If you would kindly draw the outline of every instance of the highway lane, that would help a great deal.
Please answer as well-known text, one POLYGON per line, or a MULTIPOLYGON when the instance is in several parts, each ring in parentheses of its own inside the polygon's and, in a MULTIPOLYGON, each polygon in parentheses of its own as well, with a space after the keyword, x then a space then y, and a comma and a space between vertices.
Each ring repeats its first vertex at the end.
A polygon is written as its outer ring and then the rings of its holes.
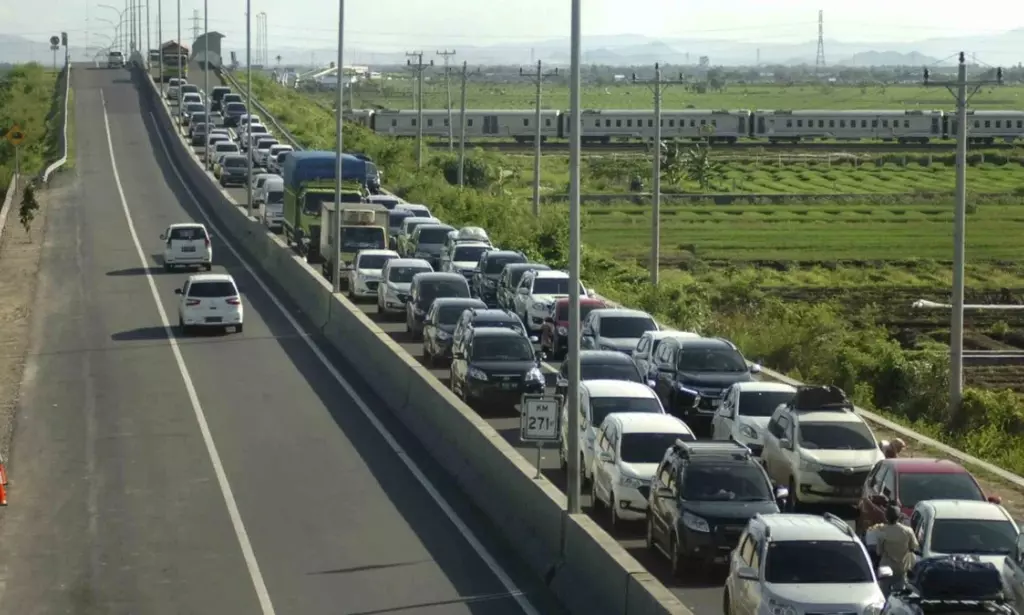
MULTIPOLYGON (((12 470, 24 500, 2 526, 5 589, 0 601, 13 612, 261 613, 255 588, 262 581, 277 613, 364 613, 398 610, 422 613, 524 613, 520 601, 547 614, 561 609, 501 543, 500 530, 490 527, 394 419, 381 410, 377 417, 491 557, 527 599, 512 594, 360 409, 360 403, 329 372, 307 345, 308 328, 296 331, 268 293, 215 234, 215 270, 233 274, 241 287, 247 318, 245 334, 198 336, 176 340, 238 512, 232 520, 150 291, 150 280, 170 321, 176 318, 175 294, 188 274, 161 272, 161 233, 168 223, 204 219, 172 170, 134 88, 124 71, 82 70, 75 87, 80 166, 78 190, 51 233, 49 303, 42 324, 34 387, 27 388, 30 407, 16 440, 12 470), (138 261, 113 171, 115 166, 146 263, 138 261), (244 559, 240 544, 251 543, 253 559, 244 559), (103 100, 110 123, 108 149, 103 100)), ((384 408, 357 382, 352 382, 369 408, 384 408)), ((330 356, 343 374, 347 372, 338 357, 330 356)))

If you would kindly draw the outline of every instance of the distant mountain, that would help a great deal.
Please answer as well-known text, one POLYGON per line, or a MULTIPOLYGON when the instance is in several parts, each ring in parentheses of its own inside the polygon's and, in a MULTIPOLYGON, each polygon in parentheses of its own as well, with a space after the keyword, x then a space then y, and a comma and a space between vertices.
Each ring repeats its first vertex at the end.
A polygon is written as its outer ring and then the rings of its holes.
MULTIPOLYGON (((37 62, 45 66, 51 64, 54 56, 47 37, 40 37, 31 39, 19 36, 0 33, 0 62, 17 63, 37 62)), ((83 46, 71 45, 70 50, 73 60, 82 61, 91 60, 91 54, 87 57, 83 46)), ((57 53, 57 63, 62 65, 64 49, 62 47, 57 53)), ((56 31, 54 35, 60 35, 56 31)), ((75 42, 69 40, 70 44, 75 42)))
POLYGON ((940 60, 916 52, 904 53, 890 51, 880 52, 876 51, 861 52, 838 63, 839 66, 867 68, 868 67, 927 66, 936 65, 940 60))

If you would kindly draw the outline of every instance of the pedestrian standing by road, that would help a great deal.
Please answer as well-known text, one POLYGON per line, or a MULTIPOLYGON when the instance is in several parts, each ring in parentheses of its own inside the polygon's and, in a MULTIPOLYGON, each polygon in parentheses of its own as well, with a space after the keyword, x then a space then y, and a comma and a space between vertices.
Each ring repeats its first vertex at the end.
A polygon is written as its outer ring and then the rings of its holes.
POLYGON ((885 516, 886 525, 878 531, 876 547, 879 557, 879 566, 887 566, 892 569, 893 575, 888 586, 885 590, 887 595, 890 588, 905 584, 907 573, 914 563, 914 551, 919 550, 919 543, 912 529, 900 522, 902 515, 900 508, 894 505, 886 507, 885 516))
POLYGON ((897 438, 890 441, 882 441, 880 448, 885 456, 885 457, 890 459, 899 457, 900 453, 905 449, 906 444, 901 438, 897 438))

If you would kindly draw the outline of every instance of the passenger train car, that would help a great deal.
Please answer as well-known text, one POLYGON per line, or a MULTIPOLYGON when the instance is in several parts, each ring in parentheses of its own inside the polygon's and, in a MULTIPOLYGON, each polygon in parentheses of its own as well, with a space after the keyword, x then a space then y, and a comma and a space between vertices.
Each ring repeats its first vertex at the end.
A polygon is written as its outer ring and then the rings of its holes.
MULTIPOLYGON (((770 143, 792 143, 820 139, 847 141, 874 140, 903 143, 927 143, 933 140, 956 138, 956 114, 937 110, 727 110, 669 109, 662 112, 661 128, 663 140, 683 140, 734 143, 742 139, 770 143)), ((609 143, 615 140, 653 140, 655 115, 653 110, 584 110, 581 115, 581 140, 586 143, 609 143)), ((535 112, 531 110, 466 110, 466 138, 490 138, 532 142, 535 135, 535 112)), ((968 111, 968 141, 975 144, 989 144, 1024 139, 1024 111, 994 110, 968 111)), ((347 119, 368 127, 379 134, 403 137, 416 137, 417 112, 413 110, 356 110, 345 114, 347 119)), ((566 138, 571 134, 569 111, 541 110, 541 139, 566 138)), ((448 112, 444 110, 423 110, 423 136, 441 138, 448 136, 448 112)), ((456 124, 452 134, 459 135, 459 110, 453 110, 452 119, 456 124)))

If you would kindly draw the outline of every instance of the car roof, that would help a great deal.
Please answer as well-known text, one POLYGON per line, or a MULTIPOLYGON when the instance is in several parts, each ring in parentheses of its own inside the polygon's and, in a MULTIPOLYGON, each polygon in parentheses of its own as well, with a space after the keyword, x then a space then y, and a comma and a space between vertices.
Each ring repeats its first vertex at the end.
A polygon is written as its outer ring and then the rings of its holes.
POLYGON ((603 364, 614 363, 633 363, 632 358, 624 353, 618 351, 606 350, 581 350, 579 354, 581 363, 603 364))
MULTIPOLYGON (((535 269, 538 271, 550 270, 549 265, 529 262, 519 262, 517 263, 507 263, 504 268, 517 269, 521 268, 525 270, 535 269)), ((520 255, 519 252, 512 250, 494 250, 487 253, 488 258, 498 255, 510 255, 508 254, 520 255)))
MULTIPOLYGON (((588 297, 580 297, 579 302, 580 306, 587 305, 606 305, 606 301, 600 299, 588 297)), ((555 306, 559 306, 563 305, 568 304, 570 298, 561 298, 555 301, 555 306)))
POLYGON ((684 346, 688 348, 725 348, 734 349, 730 342, 719 338, 698 337, 692 338, 686 338, 684 346))
POLYGON ((434 305, 463 305, 469 308, 482 305, 486 305, 482 300, 473 298, 442 297, 444 298, 438 298, 434 300, 434 305))
POLYGON ((567 272, 556 270, 537 270, 537 278, 567 278, 570 276, 567 272))
POLYGON ((687 434, 692 435, 692 431, 682 420, 672 415, 666 414, 632 412, 610 413, 606 419, 610 419, 620 425, 622 434, 637 433, 654 433, 687 434))
POLYGON ((450 225, 439 222, 433 222, 431 223, 426 223, 418 225, 417 229, 430 230, 454 230, 450 225))
POLYGON ((188 280, 193 283, 202 282, 225 282, 225 281, 234 283, 234 279, 230 274, 214 273, 203 273, 199 274, 194 274, 189 276, 188 280))
POLYGON ((655 392, 648 386, 640 383, 620 380, 607 379, 586 380, 580 383, 580 387, 585 387, 591 398, 619 397, 630 398, 657 398, 655 392))
MULTIPOLYGON (((431 217, 410 217, 403 220, 403 224, 408 226, 415 223, 417 225, 436 224, 441 223, 439 219, 431 217), (416 221, 422 221, 420 222, 414 222, 416 221)), ((402 209, 403 205, 399 205, 394 209, 402 209)))
POLYGON ((657 341, 659 341, 670 338, 687 339, 694 339, 702 337, 701 335, 693 332, 669 330, 659 330, 653 331, 645 332, 646 335, 657 341))
POLYGON ((486 309, 478 309, 473 314, 473 320, 506 321, 518 320, 518 316, 508 310, 497 308, 488 308, 486 309))
POLYGON ((801 424, 808 423, 864 423, 860 416, 853 412, 817 411, 800 411, 796 413, 798 420, 801 424))
POLYGON ((491 247, 490 244, 483 241, 473 240, 469 241, 459 241, 455 247, 455 249, 466 247, 480 247, 487 248, 491 247))
POLYGON ((442 272, 432 271, 430 272, 425 272, 419 273, 414 276, 413 280, 429 281, 449 279, 456 279, 465 281, 465 278, 462 274, 449 272, 442 272))
POLYGON ((412 258, 397 258, 389 261, 387 265, 391 267, 414 266, 421 266, 432 269, 432 267, 429 262, 424 259, 412 258))
POLYGON ((930 500, 923 503, 932 509, 936 519, 962 519, 985 520, 1011 520, 1010 516, 1002 506, 990 502, 969 500, 930 500))
POLYGON ((611 316, 633 318, 645 318, 649 319, 652 317, 648 313, 638 310, 626 308, 608 307, 591 310, 590 314, 591 316, 595 315, 600 316, 611 316))
POLYGON ((523 338, 522 332, 507 328, 501 327, 477 327, 473 329, 473 336, 493 337, 506 336, 506 337, 523 338))
POLYGON ((886 460, 886 463, 892 466, 898 473, 917 474, 969 474, 968 470, 955 461, 949 459, 927 458, 914 458, 898 458, 886 460))
POLYGON ((805 541, 846 541, 856 540, 823 516, 795 513, 781 513, 777 514, 761 515, 756 517, 764 527, 770 528, 770 540, 774 542, 805 541))
POLYGON ((169 225, 169 229, 188 228, 203 228, 205 231, 205 227, 202 223, 192 222, 186 223, 176 223, 169 225))
POLYGON ((400 203, 396 206, 398 207, 410 210, 430 210, 427 206, 422 204, 408 203, 400 203))
POLYGON ((789 392, 796 393, 795 387, 780 382, 760 381, 749 381, 747 382, 740 382, 733 385, 741 392, 789 392))

